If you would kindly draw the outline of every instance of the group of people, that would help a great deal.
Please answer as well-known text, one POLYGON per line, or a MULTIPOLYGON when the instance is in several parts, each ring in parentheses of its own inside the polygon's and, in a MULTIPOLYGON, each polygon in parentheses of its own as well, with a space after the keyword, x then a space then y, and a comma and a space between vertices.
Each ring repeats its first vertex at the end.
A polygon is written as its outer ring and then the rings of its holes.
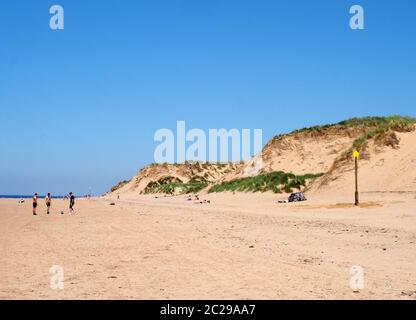
POLYGON ((188 195, 187 199, 185 200, 190 201, 192 201, 197 204, 211 203, 210 200, 205 200, 207 199, 202 200, 201 201, 199 197, 196 193, 195 195, 188 195))
MULTIPOLYGON (((64 197, 64 199, 69 198, 69 215, 74 214, 75 197, 73 193, 71 191, 68 196, 69 197, 64 197)), ((50 193, 47 193, 45 200, 47 211, 46 213, 49 215, 52 202, 52 198, 50 193)), ((37 215, 38 199, 38 193, 35 193, 32 199, 33 201, 33 215, 37 215)), ((63 210, 62 212, 61 210, 61 214, 64 214, 63 210)))

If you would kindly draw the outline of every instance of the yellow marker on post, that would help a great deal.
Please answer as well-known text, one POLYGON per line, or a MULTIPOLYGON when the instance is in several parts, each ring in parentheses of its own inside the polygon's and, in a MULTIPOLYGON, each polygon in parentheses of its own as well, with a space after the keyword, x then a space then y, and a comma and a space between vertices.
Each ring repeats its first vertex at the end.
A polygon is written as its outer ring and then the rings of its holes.
POLYGON ((359 201, 358 184, 358 162, 359 152, 356 150, 354 150, 353 157, 354 155, 355 163, 355 205, 357 206, 359 205, 359 201))

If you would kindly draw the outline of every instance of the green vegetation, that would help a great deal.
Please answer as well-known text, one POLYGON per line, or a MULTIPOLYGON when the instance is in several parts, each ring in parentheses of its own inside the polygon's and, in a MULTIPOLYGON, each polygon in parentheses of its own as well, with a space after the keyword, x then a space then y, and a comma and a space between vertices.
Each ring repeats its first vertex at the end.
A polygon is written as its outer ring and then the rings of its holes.
POLYGON ((119 182, 119 183, 111 188, 111 192, 115 192, 117 190, 121 188, 131 181, 132 180, 126 180, 119 182))
POLYGON ((209 189, 209 193, 229 191, 246 192, 262 192, 271 191, 275 193, 283 193, 281 192, 291 193, 295 189, 299 190, 306 185, 307 180, 311 180, 323 175, 324 174, 307 174, 298 176, 291 173, 287 173, 280 171, 271 173, 256 175, 258 176, 237 179, 221 183, 214 186, 209 189))
MULTIPOLYGON (((294 134, 303 132, 322 131, 329 128, 337 127, 343 129, 348 128, 359 127, 363 127, 374 128, 374 133, 370 133, 367 139, 373 137, 379 133, 387 131, 388 129, 392 129, 396 131, 409 131, 413 128, 416 123, 416 118, 411 117, 407 116, 393 115, 394 116, 382 117, 371 117, 353 118, 346 120, 333 124, 321 125, 299 129, 286 134, 275 136, 275 139, 294 134)), ((365 136, 361 137, 362 142, 366 140, 365 136)), ((356 142, 359 144, 360 140, 356 142)))
POLYGON ((355 127, 359 126, 372 127, 387 127, 399 130, 403 128, 414 125, 416 122, 416 118, 409 117, 405 116, 393 115, 395 116, 383 117, 374 117, 354 118, 340 122, 337 124, 346 127, 355 127))
MULTIPOLYGON (((209 193, 229 191, 248 192, 261 192, 272 191, 276 193, 283 193, 281 192, 291 193, 295 189, 299 190, 306 185, 307 181, 314 179, 322 175, 323 174, 315 174, 295 175, 291 173, 285 173, 280 171, 271 173, 258 175, 258 176, 243 178, 224 182, 213 186, 209 189, 209 193)), ((196 176, 191 179, 187 182, 184 182, 178 178, 169 176, 150 182, 143 191, 144 194, 152 194, 156 193, 169 194, 181 194, 198 193, 203 189, 208 187, 209 183, 204 177, 196 176)))
POLYGON ((155 181, 150 182, 146 187, 143 192, 145 194, 159 193, 170 194, 181 194, 196 193, 208 186, 207 180, 203 177, 194 177, 187 182, 186 183, 179 179, 174 177, 168 176, 155 181))
POLYGON ((364 149, 367 145, 368 140, 382 133, 387 131, 389 129, 384 127, 382 128, 377 128, 373 130, 368 131, 364 133, 355 140, 354 140, 353 144, 352 149, 360 151, 364 149))
POLYGON ((399 116, 392 116, 390 117, 380 117, 356 118, 345 121, 343 121, 351 126, 366 126, 372 129, 367 131, 357 138, 353 143, 353 149, 362 150, 366 148, 368 140, 387 132, 390 130, 402 132, 410 131, 414 130, 414 125, 416 122, 415 118, 399 116))

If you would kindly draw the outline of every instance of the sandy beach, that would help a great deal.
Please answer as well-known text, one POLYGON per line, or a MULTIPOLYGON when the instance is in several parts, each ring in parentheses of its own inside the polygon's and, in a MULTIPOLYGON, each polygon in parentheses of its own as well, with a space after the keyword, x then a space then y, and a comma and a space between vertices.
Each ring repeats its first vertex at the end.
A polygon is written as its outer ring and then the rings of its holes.
POLYGON ((350 206, 351 197, 341 196, 326 199, 310 197, 307 202, 296 204, 277 204, 278 194, 220 194, 203 196, 211 204, 198 204, 184 200, 186 196, 168 197, 141 196, 125 194, 120 199, 110 198, 77 199, 75 216, 67 216, 67 201, 54 200, 51 215, 47 216, 44 204, 40 200, 39 216, 31 216, 31 199, 20 205, 17 200, 0 199, 0 235, 1 257, 0 299, 416 299, 416 204, 415 193, 386 192, 363 194, 361 207, 350 206), (361 266, 364 272, 364 288, 355 293, 350 286, 352 266, 361 266), (50 268, 55 265, 61 266, 64 271, 64 289, 52 289, 50 268), (65 209, 65 215, 58 214, 65 209))

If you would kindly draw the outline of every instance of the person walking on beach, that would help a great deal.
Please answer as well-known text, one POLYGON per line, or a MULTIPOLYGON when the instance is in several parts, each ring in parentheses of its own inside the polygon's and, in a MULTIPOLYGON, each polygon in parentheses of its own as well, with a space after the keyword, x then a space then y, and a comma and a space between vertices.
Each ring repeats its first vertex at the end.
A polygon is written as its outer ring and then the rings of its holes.
POLYGON ((73 214, 74 213, 74 209, 73 209, 75 202, 75 197, 71 191, 69 194, 69 202, 70 200, 69 206, 70 214, 73 214))
POLYGON ((45 201, 47 208, 47 212, 48 216, 50 214, 51 198, 51 194, 49 193, 48 192, 46 198, 45 196, 45 201))
POLYGON ((37 203, 38 195, 36 192, 33 197, 33 215, 37 215, 36 211, 37 207, 37 203))

